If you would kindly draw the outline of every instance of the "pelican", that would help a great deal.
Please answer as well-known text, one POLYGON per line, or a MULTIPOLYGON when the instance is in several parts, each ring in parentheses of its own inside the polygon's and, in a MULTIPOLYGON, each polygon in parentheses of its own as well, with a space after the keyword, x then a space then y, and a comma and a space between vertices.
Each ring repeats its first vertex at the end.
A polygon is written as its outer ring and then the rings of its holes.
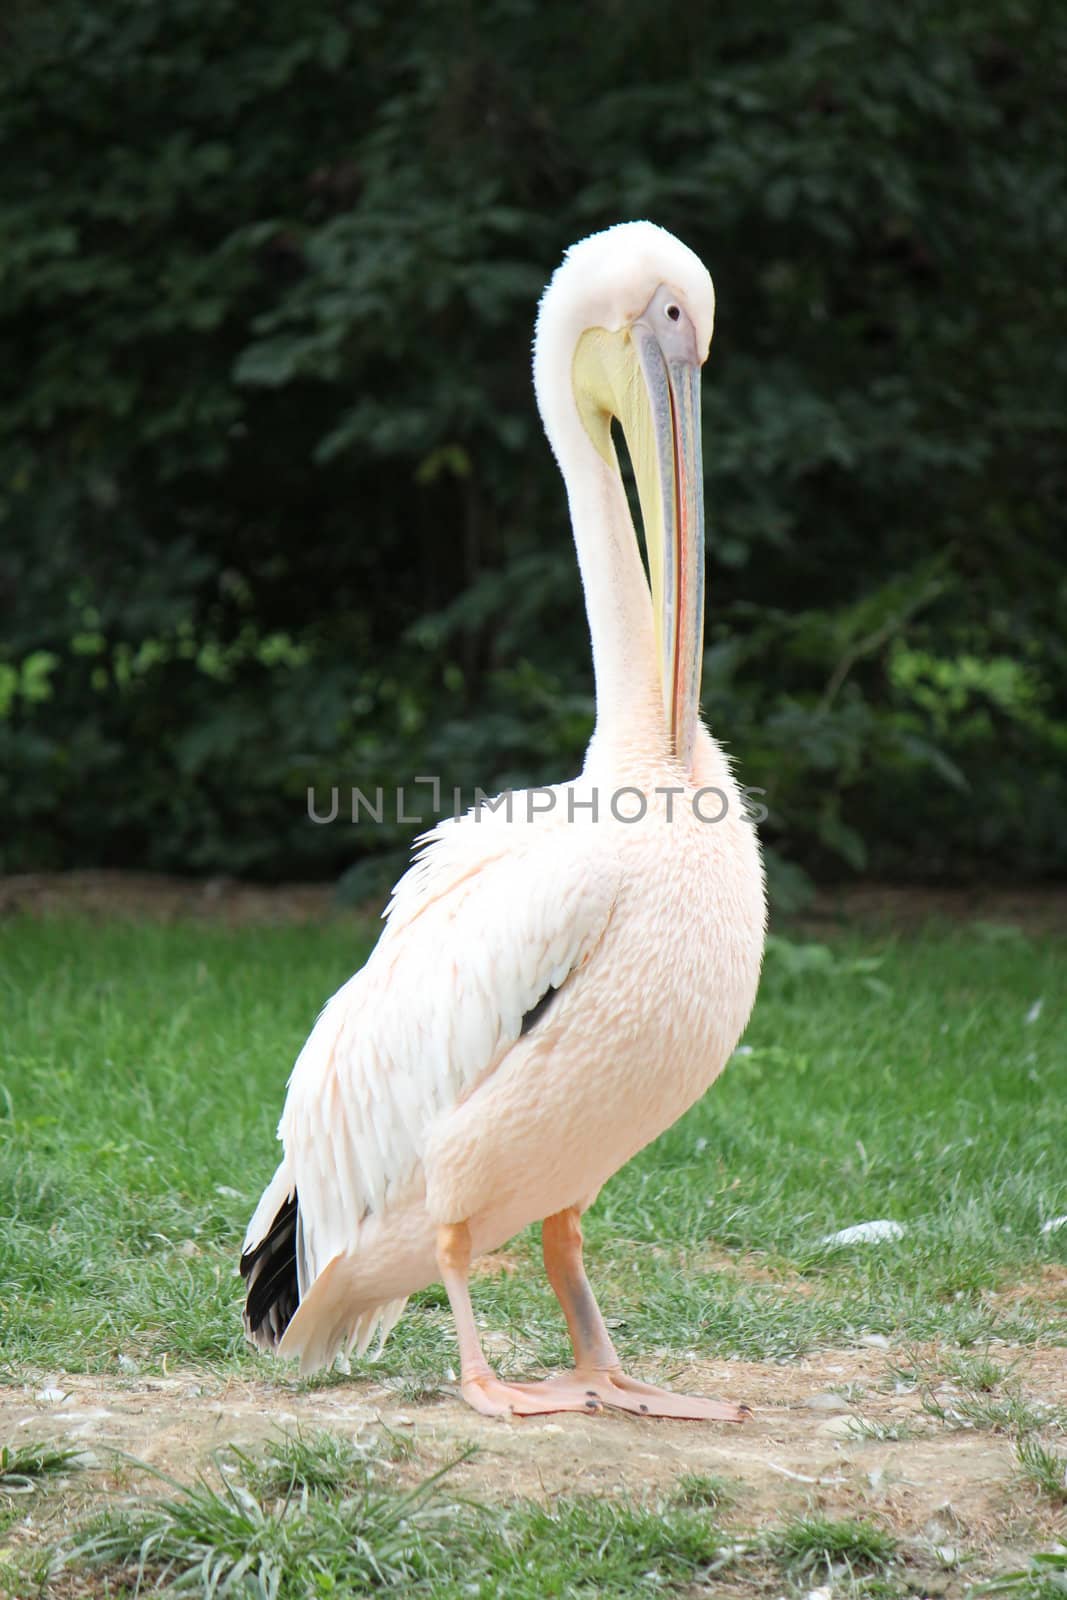
POLYGON ((699 381, 711 340, 715 299, 709 274, 692 250, 651 222, 614 226, 571 247, 544 293, 537 320, 533 369, 539 413, 565 483, 591 635, 596 694, 596 724, 582 772, 571 784, 503 796, 433 828, 390 898, 384 931, 366 965, 327 1003, 296 1062, 278 1130, 284 1156, 249 1225, 240 1266, 248 1285, 244 1327, 250 1340, 314 1371, 388 1336, 411 1293, 443 1280, 458 1333, 461 1395, 479 1412, 493 1416, 618 1409, 646 1416, 743 1421, 748 1407, 659 1389, 624 1372, 583 1268, 581 1217, 608 1178, 700 1098, 730 1058, 754 1004, 764 946, 765 896, 759 848, 725 755, 698 717, 703 637, 703 516, 699 381), (540 1220, 545 1270, 569 1326, 575 1369, 540 1382, 503 1382, 486 1363, 467 1286, 471 1262, 540 1220), (612 439, 618 421, 636 476, 648 567, 647 579, 612 439))

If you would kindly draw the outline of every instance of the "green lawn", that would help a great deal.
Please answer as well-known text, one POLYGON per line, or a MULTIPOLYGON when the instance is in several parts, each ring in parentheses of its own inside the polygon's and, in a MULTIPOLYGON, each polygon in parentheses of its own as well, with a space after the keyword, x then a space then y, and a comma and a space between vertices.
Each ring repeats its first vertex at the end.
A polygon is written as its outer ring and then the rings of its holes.
MULTIPOLYGON (((1060 1600, 1065 1558, 1046 1549, 1066 1497, 1062 1411, 1034 1406, 985 1342, 1063 1343, 1067 1309, 1046 1292, 995 1297, 999 1285, 1042 1285, 1042 1269, 1067 1259, 1067 1227, 1043 1233, 1042 1224, 1067 1212, 1067 943, 983 925, 897 940, 852 934, 824 945, 773 940, 759 1005, 742 1050, 707 1099, 609 1185, 587 1222, 589 1265, 624 1358, 653 1376, 707 1353, 774 1359, 880 1332, 901 1346, 893 1372, 926 1360, 915 1340, 941 1339, 937 1370, 959 1386, 949 1413, 923 1389, 922 1427, 979 1429, 1013 1440, 1024 1515, 1011 1536, 1036 1552, 1014 1590, 1025 1600, 1060 1600), (834 1248, 821 1242, 829 1232, 878 1218, 903 1226, 899 1241, 834 1248)), ((367 953, 359 924, 232 931, 206 926, 11 920, 0 929, 0 1322, 4 1379, 14 1386, 63 1369, 115 1375, 182 1365, 263 1376, 277 1369, 242 1344, 236 1259, 244 1224, 276 1160, 273 1133, 291 1063, 321 1003, 367 953)), ((62 1441, 0 1440, 0 1595, 129 1597, 151 1590, 243 1600, 350 1600, 370 1592, 484 1600, 579 1596, 800 1596, 822 1583, 848 1600, 966 1593, 972 1551, 944 1589, 944 1557, 868 1518, 792 1512, 754 1532, 732 1480, 681 1472, 670 1493, 473 1501, 434 1471, 419 1441, 384 1430, 368 1443, 336 1435, 285 1437, 254 1455, 224 1449, 203 1476, 128 1493, 125 1463, 85 1462, 62 1441)), ((509 1337, 505 1371, 532 1373, 569 1355, 532 1232, 510 1248, 520 1270, 477 1280, 474 1293, 486 1322, 509 1337)), ((419 1294, 377 1368, 405 1401, 433 1392, 456 1358, 444 1293, 419 1294)))
MULTIPOLYGON (((989 1297, 999 1285, 1037 1279, 1043 1263, 1067 1260, 1067 1228, 1042 1234, 1042 1223, 1067 1211, 1067 941, 1030 940, 1010 929, 981 926, 900 940, 847 937, 827 947, 775 941, 746 1045, 701 1105, 610 1183, 587 1221, 589 1267, 625 1358, 712 1352, 767 1359, 876 1332, 893 1338, 943 1336, 967 1345, 995 1333, 1022 1342, 1064 1336, 1053 1308, 989 1297), (831 1249, 819 1242, 832 1230, 883 1217, 904 1225, 899 1242, 831 1249)), ((274 1130, 290 1065, 320 1005, 367 951, 357 924, 252 930, 13 919, 0 929, 0 1319, 7 1372, 113 1369, 122 1355, 150 1370, 164 1360, 266 1370, 242 1344, 235 1263, 244 1224, 275 1162, 274 1130)), ((539 1268, 535 1233, 515 1245, 523 1270, 477 1282, 481 1313, 515 1341, 510 1371, 566 1359, 563 1325, 539 1268)), ((443 1290, 418 1295, 376 1370, 424 1384, 442 1375, 455 1356, 443 1290)))

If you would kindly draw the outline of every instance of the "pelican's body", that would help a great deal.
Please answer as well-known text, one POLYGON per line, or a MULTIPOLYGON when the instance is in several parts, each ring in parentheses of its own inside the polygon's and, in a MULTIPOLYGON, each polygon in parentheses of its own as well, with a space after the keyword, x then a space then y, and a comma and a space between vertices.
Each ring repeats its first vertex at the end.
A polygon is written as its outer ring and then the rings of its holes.
POLYGON ((511 796, 436 828, 394 893, 385 930, 367 965, 326 1005, 294 1069, 279 1132, 285 1156, 250 1225, 242 1264, 249 1277, 248 1332, 312 1370, 392 1327, 409 1293, 443 1277, 457 1318, 465 1397, 486 1413, 624 1406, 656 1415, 741 1417, 739 1408, 664 1394, 623 1375, 581 1268, 579 1217, 607 1179, 701 1096, 728 1060, 753 1006, 762 955, 765 899, 757 844, 723 753, 697 720, 702 599, 699 450, 686 383, 707 352, 714 301, 706 271, 683 245, 649 224, 629 224, 576 246, 547 291, 539 323, 534 372, 543 418, 566 481, 590 620, 597 680, 597 726, 582 775, 573 784, 511 796), (540 1385, 503 1385, 484 1364, 465 1287, 469 1261, 543 1218, 546 1264, 575 1341, 576 1374, 540 1385), (641 491, 654 593, 665 602, 658 627, 610 439, 610 416, 622 416, 641 491))

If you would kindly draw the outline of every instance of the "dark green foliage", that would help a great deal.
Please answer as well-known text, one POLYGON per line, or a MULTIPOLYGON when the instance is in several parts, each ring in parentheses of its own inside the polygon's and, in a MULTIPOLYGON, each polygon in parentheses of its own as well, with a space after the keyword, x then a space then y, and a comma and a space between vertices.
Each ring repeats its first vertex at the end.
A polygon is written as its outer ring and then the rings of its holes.
POLYGON ((17 0, 0 23, 0 756, 0 831, 6 868, 97 863, 256 874, 333 872, 366 851, 397 850, 411 829, 310 825, 306 786, 396 784, 431 771, 470 790, 573 771, 591 725, 587 644, 561 489, 538 427, 527 367, 535 298, 567 242, 619 218, 647 215, 680 233, 711 264, 720 323, 705 383, 711 618, 704 708, 738 755, 743 781, 769 790, 768 843, 806 865, 961 878, 995 865, 1034 875, 1067 867, 1067 588, 1063 567, 1065 316, 1062 89, 1067 11, 1035 0, 752 8, 593 4, 575 50, 573 7, 497 0, 475 8, 277 0, 17 0))

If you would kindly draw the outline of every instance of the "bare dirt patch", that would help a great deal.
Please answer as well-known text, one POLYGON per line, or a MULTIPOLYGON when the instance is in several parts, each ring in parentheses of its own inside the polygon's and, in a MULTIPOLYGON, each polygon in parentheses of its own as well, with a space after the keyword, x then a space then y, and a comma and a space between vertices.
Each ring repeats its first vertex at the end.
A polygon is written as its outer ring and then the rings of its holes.
POLYGON ((228 926, 263 926, 324 921, 340 913, 332 884, 303 884, 255 885, 224 877, 189 879, 159 874, 88 870, 63 873, 38 873, 0 877, 0 916, 23 914, 38 917, 76 915, 94 919, 126 918, 168 923, 189 920, 208 920, 228 926))
POLYGON ((1067 1308, 1067 1266, 1056 1263, 1047 1263, 1039 1268, 1037 1281, 1029 1280, 991 1292, 990 1299, 995 1302, 1029 1304, 1045 1308, 1067 1308))
MULTIPOLYGON (((114 1450, 187 1482, 224 1445, 257 1448, 280 1431, 323 1430, 370 1438, 386 1429, 414 1446, 403 1471, 415 1478, 475 1447, 474 1456, 454 1469, 454 1485, 465 1494, 492 1501, 577 1493, 655 1501, 670 1493, 685 1474, 712 1474, 734 1480, 738 1495, 729 1520, 747 1533, 801 1513, 872 1517, 921 1549, 957 1545, 983 1571, 998 1569, 1061 1532, 1063 1518, 1021 1481, 1011 1439, 981 1428, 948 1428, 922 1411, 920 1392, 902 1380, 900 1352, 868 1348, 819 1353, 781 1365, 726 1360, 704 1362, 666 1374, 677 1388, 748 1400, 755 1418, 744 1426, 639 1421, 623 1414, 567 1415, 504 1423, 482 1419, 450 1393, 412 1404, 381 1384, 362 1379, 311 1388, 291 1379, 226 1379, 189 1371, 156 1378, 115 1379, 61 1374, 0 1390, 0 1437, 13 1444, 46 1439, 81 1447, 98 1468, 78 1491, 78 1499, 157 1488, 150 1476, 113 1457, 114 1450)), ((1062 1351, 1004 1346, 994 1352, 1029 1398, 1050 1405, 1067 1405, 1067 1362, 1062 1351)))
POLYGON ((814 931, 834 922, 911 933, 929 922, 963 923, 982 922, 1003 927, 1017 927, 1021 933, 1032 935, 1067 933, 1067 886, 1056 884, 1008 887, 1002 885, 936 886, 870 882, 820 888, 802 921, 814 931))
MULTIPOLYGON (((131 917, 163 922, 205 919, 233 927, 318 922, 334 917, 378 918, 379 902, 357 909, 339 905, 332 883, 250 884, 221 875, 201 880, 168 875, 107 870, 79 870, 70 872, 25 874, 0 877, 0 916, 21 913, 35 916, 82 915, 92 918, 131 917)), ((798 921, 799 928, 814 935, 825 934, 838 925, 912 931, 931 921, 967 923, 977 921, 1018 927, 1021 933, 1067 933, 1067 885, 1021 887, 890 885, 876 882, 822 887, 798 921)))

